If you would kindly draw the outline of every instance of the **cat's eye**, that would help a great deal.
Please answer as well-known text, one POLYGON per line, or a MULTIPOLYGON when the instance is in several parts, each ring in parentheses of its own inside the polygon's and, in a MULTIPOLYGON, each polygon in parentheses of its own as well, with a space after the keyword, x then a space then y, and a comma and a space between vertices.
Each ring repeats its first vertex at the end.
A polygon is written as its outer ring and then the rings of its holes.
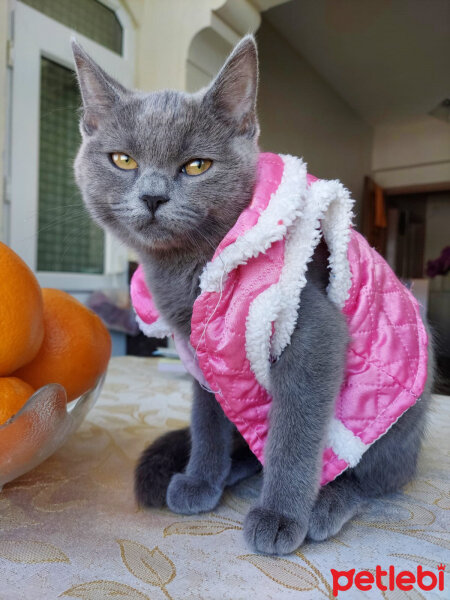
POLYGON ((182 168, 182 172, 190 176, 194 176, 202 174, 210 168, 212 164, 212 161, 207 159, 193 159, 186 163, 182 168))
POLYGON ((138 166, 136 161, 130 156, 124 153, 118 152, 110 154, 111 159, 116 166, 121 169, 126 170, 135 170, 138 166))

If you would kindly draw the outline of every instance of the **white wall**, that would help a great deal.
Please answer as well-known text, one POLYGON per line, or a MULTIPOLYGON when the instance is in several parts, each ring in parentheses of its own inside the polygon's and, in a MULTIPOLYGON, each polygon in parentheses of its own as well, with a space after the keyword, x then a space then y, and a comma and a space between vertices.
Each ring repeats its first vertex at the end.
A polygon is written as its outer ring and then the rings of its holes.
MULTIPOLYGON (((206 28, 197 34, 190 44, 186 72, 186 91, 193 92, 207 86, 220 69, 233 47, 233 44, 227 41, 211 28, 206 28)), ((236 41, 240 39, 237 35, 236 41)))
POLYGON ((308 171, 319 177, 340 179, 351 191, 356 200, 360 200, 362 191, 364 174, 370 174, 372 142, 372 130, 320 76, 278 33, 265 19, 257 33, 260 57, 260 83, 258 108, 261 124, 261 146, 263 150, 287 153, 302 156, 308 164, 308 171))
POLYGON ((387 187, 434 183, 450 181, 450 125, 431 116, 423 115, 394 123, 382 124, 375 127, 372 161, 373 178, 382 186, 387 187))

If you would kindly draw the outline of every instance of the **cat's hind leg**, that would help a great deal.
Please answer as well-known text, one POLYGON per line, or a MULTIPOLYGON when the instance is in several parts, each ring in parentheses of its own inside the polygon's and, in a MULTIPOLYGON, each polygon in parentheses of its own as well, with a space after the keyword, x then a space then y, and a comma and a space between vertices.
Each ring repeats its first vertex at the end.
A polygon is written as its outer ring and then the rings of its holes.
POLYGON ((429 402, 429 392, 425 391, 420 400, 406 412, 388 432, 368 449, 357 466, 345 472, 335 480, 321 488, 311 514, 308 529, 308 538, 317 541, 322 541, 337 534, 346 522, 363 509, 370 500, 397 491, 414 477, 425 424, 425 417, 429 402))
POLYGON ((308 539, 315 541, 323 541, 337 534, 345 524, 354 516, 363 509, 368 500, 362 492, 355 477, 351 475, 342 476, 331 482, 322 488, 319 493, 311 514, 307 534, 308 539))
POLYGON ((232 486, 243 480, 256 474, 262 470, 262 466, 260 462, 256 457, 238 432, 236 432, 240 439, 242 440, 239 446, 235 448, 234 452, 232 454, 232 462, 230 471, 226 481, 226 486, 232 486))

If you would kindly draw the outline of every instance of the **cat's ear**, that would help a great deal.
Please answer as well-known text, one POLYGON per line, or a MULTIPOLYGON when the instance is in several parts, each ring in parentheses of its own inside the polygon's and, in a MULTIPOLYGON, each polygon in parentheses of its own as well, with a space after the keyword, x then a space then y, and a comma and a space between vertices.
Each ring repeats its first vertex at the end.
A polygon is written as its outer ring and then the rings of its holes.
POLYGON ((72 40, 72 48, 83 105, 83 114, 81 125, 85 132, 90 135, 97 129, 101 120, 111 109, 120 100, 129 93, 122 85, 107 74, 84 50, 75 40, 72 40))
POLYGON ((256 114, 256 102, 258 79, 258 61, 256 44, 253 35, 247 35, 239 42, 206 92, 204 100, 220 117, 237 126, 239 132, 250 137, 259 132, 256 114))

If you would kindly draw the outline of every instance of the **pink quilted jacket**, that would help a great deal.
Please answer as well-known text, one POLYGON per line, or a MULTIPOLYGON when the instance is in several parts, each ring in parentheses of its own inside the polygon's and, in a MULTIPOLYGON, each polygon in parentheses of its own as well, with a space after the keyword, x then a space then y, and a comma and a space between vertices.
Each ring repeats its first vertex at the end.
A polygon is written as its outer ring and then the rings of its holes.
MULTIPOLYGON (((339 182, 319 180, 307 174, 305 164, 296 157, 261 153, 258 168, 258 178, 252 202, 219 245, 212 260, 206 265, 200 280, 201 293, 194 302, 190 344, 175 334, 175 341, 181 357, 187 368, 202 384, 214 392, 225 413, 235 424, 257 457, 263 463, 271 400, 270 367, 288 345, 296 323, 307 266, 320 239, 324 237, 330 252, 330 282, 327 292, 330 299, 340 307, 346 317, 351 340, 348 348, 346 375, 329 425, 323 459, 321 485, 326 484, 350 466, 355 466, 369 446, 386 432, 405 411, 419 399, 425 384, 427 368, 427 337, 415 298, 397 278, 384 260, 351 226, 353 203, 347 191, 339 182)), ((157 311, 139 266, 132 280, 131 295, 141 328, 148 336, 163 336, 171 331, 157 311)))

